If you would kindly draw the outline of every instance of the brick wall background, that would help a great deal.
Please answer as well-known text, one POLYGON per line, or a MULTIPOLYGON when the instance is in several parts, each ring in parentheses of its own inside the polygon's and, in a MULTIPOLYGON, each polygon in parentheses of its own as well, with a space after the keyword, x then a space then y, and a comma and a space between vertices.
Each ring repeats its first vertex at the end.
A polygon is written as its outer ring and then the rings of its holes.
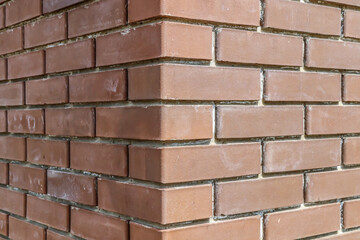
POLYGON ((114 239, 127 240, 238 240, 338 239, 345 240, 360 239, 360 0, 42 0, 0 0, 0 238, 20 240, 114 239))

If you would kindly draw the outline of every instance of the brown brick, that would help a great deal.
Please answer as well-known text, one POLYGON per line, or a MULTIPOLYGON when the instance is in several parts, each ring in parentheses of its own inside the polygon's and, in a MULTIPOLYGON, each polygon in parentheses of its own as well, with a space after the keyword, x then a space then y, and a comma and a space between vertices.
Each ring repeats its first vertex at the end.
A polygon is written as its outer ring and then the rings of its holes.
POLYGON ((0 234, 1 234, 5 236, 9 235, 8 234, 8 216, 10 215, 3 213, 0 212, 0 234))
POLYGON ((58 203, 35 197, 36 196, 27 195, 27 211, 26 216, 30 219, 37 222, 45 224, 51 227, 59 229, 65 231, 69 231, 69 221, 70 217, 69 210, 69 206, 64 204, 58 203))
POLYGON ((24 32, 25 40, 24 42, 25 48, 29 48, 42 45, 51 43, 63 40, 67 38, 66 18, 65 14, 61 14, 40 20, 39 21, 27 24, 24 27, 24 32))
POLYGON ((127 222, 121 219, 96 213, 90 211, 72 207, 71 210, 71 233, 77 236, 81 237, 85 239, 128 239, 128 226, 127 222))
POLYGON ((360 195, 360 190, 358 186, 358 182, 360 181, 360 169, 350 169, 346 170, 328 172, 312 173, 307 174, 307 178, 306 195, 306 202, 312 202, 323 201, 342 198, 351 197, 351 196, 360 195))
POLYGON ((24 239, 29 240, 45 240, 45 228, 30 223, 26 221, 21 220, 11 216, 9 218, 9 239, 20 240, 24 239))
POLYGON ((37 168, 29 167, 24 166, 15 164, 10 164, 9 167, 9 184, 15 187, 16 187, 40 193, 46 193, 46 170, 41 168, 37 168))
POLYGON ((26 104, 29 105, 54 104, 60 104, 68 102, 68 82, 67 77, 58 77, 54 78, 37 80, 26 81, 26 104))
POLYGON ((358 11, 351 10, 347 9, 346 11, 345 9, 344 20, 344 35, 345 37, 360 38, 360 31, 357 24, 360 20, 360 12, 358 11))
POLYGON ((260 99, 260 69, 247 69, 222 67, 192 66, 166 64, 141 67, 129 68, 129 99, 134 100, 161 99, 168 100, 241 100, 254 101, 260 99))
POLYGON ((23 105, 24 103, 24 84, 21 82, 17 82, 15 83, 1 84, 0 87, 0 106, 12 106, 23 105))
POLYGON ((59 233, 52 231, 48 229, 47 232, 47 238, 45 239, 50 240, 73 240, 73 238, 59 234, 59 233))
POLYGON ((28 138, 26 142, 27 142, 27 161, 35 164, 55 166, 65 168, 69 167, 69 146, 68 142, 64 141, 49 140, 35 139, 28 138))
MULTIPOLYGON (((4 6, 0 8, 0 29, 5 27, 5 6, 4 6)), ((1 4, 3 2, 1 1, 0 1, 1 4)))
POLYGON ((341 4, 346 5, 356 6, 360 6, 360 2, 357 1, 359 0, 323 0, 324 2, 328 2, 341 4))
POLYGON ((306 3, 303 3, 285 0, 266 0, 265 5, 266 13, 264 16, 264 27, 274 28, 294 31, 307 32, 319 34, 334 35, 340 35, 341 27, 341 9, 306 3))
POLYGON ((1 210, 16 214, 17 215, 21 215, 19 216, 25 217, 25 198, 26 198, 24 193, 18 192, 3 188, 0 188, 0 208, 1 210))
POLYGON ((217 48, 217 60, 223 62, 233 62, 253 64, 281 65, 288 66, 302 66, 303 62, 303 39, 299 37, 275 35, 276 34, 261 33, 249 31, 229 29, 221 29, 218 31, 217 48))
POLYGON ((0 132, 7 132, 7 112, 4 110, 0 110, 0 132))
POLYGON ((173 183, 218 178, 225 178, 256 174, 260 174, 260 160, 261 154, 260 143, 247 143, 245 144, 236 144, 212 146, 192 146, 170 147, 162 147, 158 148, 139 146, 130 146, 129 151, 130 177, 150 181, 165 183, 173 183))
POLYGON ((69 81, 69 85, 70 93, 69 91, 70 102, 99 102, 118 101, 127 100, 127 85, 126 74, 125 70, 117 70, 115 71, 110 71, 97 73, 85 74, 80 75, 70 76, 69 81))
POLYGON ((25 161, 25 138, 16 137, 0 136, 0 158, 12 160, 23 161, 25 161))
POLYGON ((14 0, 16 1, 11 1, 7 3, 6 8, 6 16, 5 23, 6 21, 6 26, 8 26, 36 17, 41 15, 42 11, 41 10, 41 0, 14 0))
POLYGON ((194 226, 190 226, 170 229, 166 230, 159 230, 131 222, 130 227, 131 236, 131 240, 141 240, 146 239, 150 240, 175 239, 200 239, 223 240, 223 239, 230 240, 243 240, 260 239, 260 217, 256 216, 240 219, 231 220, 225 221, 219 221, 214 223, 204 224, 199 224, 194 226))
POLYGON ((258 26, 260 17, 260 6, 257 0, 235 0, 231 1, 221 0, 199 0, 195 1, 189 0, 184 0, 179 3, 179 1, 173 0, 149 0, 145 1, 139 0, 131 0, 129 3, 129 21, 132 22, 143 20, 150 18, 162 16, 177 17, 201 20, 217 22, 223 22, 232 24, 249 25, 253 25, 258 26))
POLYGON ((7 76, 7 59, 5 58, 0 58, 0 81, 6 80, 7 76))
POLYGON ((43 12, 46 13, 52 12, 58 10, 75 4, 78 3, 84 2, 86 0, 43 0, 43 12))
POLYGON ((359 102, 360 100, 360 75, 359 75, 348 74, 344 75, 344 87, 343 100, 349 102, 353 101, 354 102, 359 102))
POLYGON ((325 240, 358 240, 360 237, 360 231, 349 231, 351 232, 347 232, 339 234, 328 236, 321 238, 318 239, 325 240))
POLYGON ((4 162, 0 162, 0 184, 4 184, 7 185, 8 183, 8 163, 4 162))
POLYGON ((22 42, 23 42, 22 31, 21 27, 19 27, 17 28, 8 30, 0 33, 0 55, 18 51, 22 49, 23 49, 22 42))
POLYGON ((216 184, 215 199, 216 199, 215 206, 215 215, 219 216, 222 215, 230 215, 261 210, 299 205, 303 202, 303 179, 302 175, 296 175, 292 176, 275 177, 260 179, 218 183, 216 184))
POLYGON ((93 177, 75 174, 66 172, 62 172, 53 170, 48 170, 47 179, 48 195, 79 203, 93 206, 96 205, 96 199, 95 178, 93 177))
POLYGON ((12 79, 28 77, 34 76, 41 75, 45 73, 44 62, 44 51, 40 51, 36 52, 32 52, 14 56, 8 58, 8 79, 12 79))
POLYGON ((112 211, 142 219, 163 224, 188 221, 192 220, 209 218, 212 214, 212 190, 211 185, 201 185, 197 186, 160 189, 141 186, 108 180, 101 179, 98 181, 99 207, 106 210, 112 211), (147 205, 150 201, 152 205, 151 209, 147 205), (113 201, 113 199, 124 199, 121 201, 113 201))
POLYGON ((116 64, 167 57, 176 58, 198 59, 207 60, 212 60, 212 31, 211 27, 170 22, 162 22, 157 24, 142 26, 134 29, 126 30, 122 32, 99 37, 96 40, 96 55, 97 66, 116 64), (152 38, 152 42, 147 40, 152 38), (137 47, 141 44, 141 48, 137 47))
POLYGON ((212 108, 209 106, 190 106, 186 105, 170 106, 161 106, 131 107, 96 108, 96 132, 98 137, 109 137, 135 139, 157 140, 204 139, 208 139, 212 137, 212 108))
POLYGON ((94 110, 91 108, 71 108, 67 109, 45 109, 46 127, 46 134, 52 135, 73 136, 93 137, 95 133, 95 127, 94 110))
POLYGON ((78 69, 83 69, 90 68, 95 66, 95 62, 94 43, 92 39, 88 39, 90 40, 86 40, 55 47, 46 50, 46 73, 50 73, 68 71, 78 69))
POLYGON ((245 138, 256 137, 279 136, 302 135, 304 131, 303 128, 303 107, 283 106, 260 107, 246 106, 219 106, 217 109, 217 138, 245 138))
POLYGON ((360 147, 360 138, 345 138, 343 146, 343 163, 346 165, 351 165, 360 164, 360 151, 359 153, 360 147))
POLYGON ((43 134, 44 132, 44 117, 43 115, 44 113, 42 109, 27 109, 23 110, 9 110, 7 111, 8 127, 8 131, 14 133, 24 133, 39 134, 43 134))
POLYGON ((360 209, 360 200, 357 199, 357 200, 348 201, 344 202, 343 210, 344 222, 344 228, 352 228, 360 226, 360 217, 358 213, 359 213, 360 209))
POLYGON ((282 172, 304 170, 308 169, 332 167, 341 165, 341 139, 323 139, 321 140, 291 141, 283 141, 269 142, 265 143, 263 164, 264 172, 282 172))
POLYGON ((303 72, 281 71, 266 71, 265 78, 265 88, 264 99, 267 101, 283 101, 304 102, 308 101, 313 102, 319 101, 336 102, 341 100, 341 75, 339 74, 307 73, 303 72))
POLYGON ((336 231, 340 230, 340 204, 338 203, 327 205, 312 207, 281 212, 268 214, 265 220, 265 238, 270 240, 289 239, 297 239, 336 231), (316 225, 314 221, 316 221, 316 225))

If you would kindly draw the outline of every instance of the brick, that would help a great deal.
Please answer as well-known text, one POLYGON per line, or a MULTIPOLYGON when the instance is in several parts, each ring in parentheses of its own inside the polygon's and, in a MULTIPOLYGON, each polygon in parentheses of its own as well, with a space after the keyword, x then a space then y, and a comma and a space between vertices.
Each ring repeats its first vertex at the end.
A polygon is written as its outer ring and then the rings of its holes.
POLYGON ((343 96, 343 100, 347 102, 356 102, 360 101, 360 93, 359 95, 360 87, 360 75, 346 74, 343 79, 343 85, 344 89, 343 96))
POLYGON ((7 132, 7 112, 4 110, 0 110, 0 132, 7 132))
POLYGON ((19 27, 17 28, 8 30, 0 33, 0 55, 6 54, 11 52, 15 52, 20 50, 23 49, 22 43, 23 41, 22 31, 21 27, 19 27))
POLYGON ((247 143, 245 144, 236 144, 212 146, 192 146, 170 147, 161 147, 157 148, 142 146, 130 146, 129 151, 130 177, 148 181, 160 182, 165 184, 170 183, 193 181, 218 178, 227 178, 247 175, 260 174, 260 162, 261 152, 260 143, 247 143))
POLYGON ((23 239, 32 240, 45 240, 45 228, 30 223, 10 216, 9 219, 9 237, 10 239, 19 240, 23 239))
POLYGON ((158 223, 165 224, 188 221, 192 220, 209 218, 212 214, 212 190, 211 185, 203 185, 187 187, 168 188, 162 189, 152 188, 119 182, 99 178, 98 183, 99 207, 106 210, 115 212, 158 223), (149 210, 148 203, 151 202, 152 206, 149 210), (122 199, 122 201, 113 201, 113 199, 122 199))
POLYGON ((306 132, 306 133, 310 135, 335 134, 351 133, 355 133, 360 132, 360 107, 356 106, 307 106, 306 132))
POLYGON ((0 162, 0 184, 4 184, 7 185, 8 183, 8 163, 4 162, 0 162))
POLYGON ((129 234, 128 231, 128 226, 127 222, 121 219, 96 213, 90 211, 72 207, 71 210, 71 233, 77 236, 87 239, 128 239, 129 234))
POLYGON ((341 4, 346 5, 356 6, 360 6, 360 3, 356 0, 324 0, 324 2, 328 2, 341 4))
POLYGON ((360 216, 357 214, 360 210, 360 201, 358 200, 351 200, 353 201, 348 201, 344 202, 343 210, 344 222, 344 228, 352 228, 360 226, 360 216))
POLYGON ((46 49, 46 73, 53 73, 58 72, 69 71, 77 69, 83 69, 90 68, 95 66, 95 62, 94 43, 92 39, 77 42, 51 48, 46 49))
POLYGON ((360 138, 346 138, 344 139, 343 150, 343 163, 346 165, 351 165, 360 164, 360 155, 359 151, 360 147, 360 138))
POLYGON ((49 226, 55 228, 65 231, 69 231, 69 218, 70 220, 69 206, 63 204, 42 199, 35 197, 36 196, 27 195, 27 211, 26 216, 30 219, 49 226), (41 209, 41 211, 38 210, 41 209))
POLYGON ((58 10, 75 4, 78 3, 84 2, 86 0, 43 0, 43 12, 46 13, 52 12, 58 10))
POLYGON ((324 237, 318 239, 325 240, 356 240, 360 238, 360 231, 350 231, 352 232, 347 232, 340 234, 329 236, 324 237))
POLYGON ((66 172, 62 172, 53 170, 48 170, 47 179, 48 195, 67 200, 79 203, 93 206, 96 205, 96 199, 95 178, 93 177, 76 174, 66 172))
POLYGON ((291 239, 295 239, 318 235, 330 232, 334 232, 340 230, 340 204, 338 203, 326 205, 313 207, 297 210, 291 210, 282 212, 267 214, 265 220, 265 238, 270 240, 291 239))
POLYGON ((161 16, 168 17, 176 17, 217 22, 223 22, 231 24, 250 25, 258 26, 260 17, 260 4, 255 0, 236 0, 232 1, 220 0, 197 0, 199 1, 185 0, 180 2, 175 0, 149 0, 145 2, 140 0, 131 0, 128 7, 129 15, 129 21, 133 22, 161 16))
POLYGON ((70 145, 70 164, 71 168, 81 170, 112 175, 121 176, 128 176, 127 171, 128 167, 127 160, 127 148, 125 145, 105 144, 94 143, 78 142, 73 141, 70 145), (107 162, 104 165, 104 159, 107 162))
MULTIPOLYGON (((5 27, 5 6, 3 7, 1 7, 0 10, 0 29, 5 27)), ((1 0, 0 2, 1 4, 1 0)))
POLYGON ((44 60, 44 51, 39 51, 37 52, 32 52, 24 54, 13 56, 8 58, 8 79, 12 79, 28 77, 34 76, 41 75, 45 73, 44 60))
POLYGON ((159 230, 131 222, 130 227, 131 236, 131 240, 136 240, 149 239, 153 240, 170 239, 202 239, 221 240, 225 239, 230 240, 243 240, 260 239, 260 217, 256 216, 240 219, 231 220, 225 221, 218 221, 214 223, 206 224, 200 224, 193 226, 183 227, 165 230, 159 230))
POLYGON ((59 234, 59 233, 52 231, 48 229, 47 232, 47 238, 45 239, 50 240, 72 240, 73 238, 59 234))
POLYGON ((103 0, 86 6, 78 8, 68 13, 69 35, 70 38, 103 30, 120 26, 126 24, 126 0, 103 0), (98 20, 101 19, 101 21, 98 20))
POLYGON ((349 197, 357 195, 360 195, 360 190, 357 183, 360 179, 360 169, 350 169, 346 170, 328 172, 312 173, 307 174, 306 198, 306 202, 316 202, 349 197))
POLYGON ((41 168, 28 167, 20 165, 14 164, 10 164, 9 167, 9 184, 12 186, 31 191, 39 193, 46 193, 46 170, 41 168))
POLYGON ((7 59, 5 58, 0 58, 0 81, 6 80, 7 76, 7 59))
POLYGON ((148 66, 132 68, 129 69, 129 99, 134 100, 148 100, 153 99, 176 100, 232 100, 255 101, 260 99, 260 69, 250 69, 219 67, 193 66, 166 64, 148 66))
POLYGON ((33 47, 47 44, 63 40, 67 38, 67 29, 66 18, 65 14, 58 15, 43 19, 36 22, 31 23, 24 25, 24 33, 25 39, 24 44, 25 48, 29 48, 33 47))
POLYGON ((110 71, 97 73, 85 74, 80 75, 70 76, 69 81, 69 94, 70 102, 98 102, 121 101, 127 99, 127 85, 126 74, 125 70, 117 70, 115 71, 110 71))
POLYGON ((283 106, 260 107, 246 106, 219 106, 217 109, 217 127, 216 134, 217 138, 245 138, 256 137, 279 136, 302 135, 304 131, 303 128, 303 107, 283 106))
POLYGON ((0 158, 12 160, 23 161, 25 161, 25 138, 17 137, 0 136, 0 158))
POLYGON ((303 179, 302 175, 294 175, 290 176, 275 177, 260 179, 248 180, 229 182, 217 183, 215 193, 215 215, 219 216, 222 215, 229 215, 248 212, 296 205, 300 205, 303 201, 303 179))
POLYGON ((97 66, 101 66, 146 60, 161 58, 184 58, 189 59, 212 60, 212 27, 168 22, 162 22, 157 24, 138 27, 139 28, 125 30, 121 32, 99 37, 96 40, 96 55, 97 66), (147 40, 152 38, 152 42, 147 40), (141 48, 137 47, 141 44, 141 48))
POLYGON ((8 127, 8 131, 14 133, 24 133, 39 134, 43 134, 44 132, 44 113, 42 109, 28 109, 24 110, 9 110, 7 111, 8 127))
POLYGON ((331 74, 303 72, 281 71, 266 71, 265 76, 265 88, 264 99, 267 101, 281 101, 304 102, 319 102, 323 101, 330 102, 337 102, 341 100, 341 74, 331 74))
POLYGON ((34 164, 47 165, 65 168, 69 168, 69 145, 67 141, 47 140, 38 139, 34 139, 28 138, 26 142, 27 142, 27 161, 34 164))
POLYGON ((11 1, 7 3, 6 8, 6 15, 5 13, 6 19, 5 17, 6 26, 9 26, 26 20, 34 18, 41 15, 42 11, 41 10, 41 0, 14 0, 16 1, 11 1))
POLYGON ((98 137, 105 137, 133 139, 155 140, 208 139, 212 138, 212 108, 209 106, 162 106, 130 107, 96 108, 96 132, 98 137))
POLYGON ((285 0, 267 0, 265 3, 266 14, 264 16, 264 27, 281 29, 293 31, 307 32, 319 34, 332 35, 340 35, 341 29, 341 10, 337 8, 329 7, 307 3, 303 3, 285 0))
POLYGON ((5 214, 0 212, 0 234, 6 236, 8 235, 8 214, 5 214))
POLYGON ((355 70, 359 69, 360 59, 357 54, 360 54, 360 44, 353 42, 344 42, 335 40, 319 39, 315 39, 311 38, 313 39, 308 40, 307 47, 306 62, 305 64, 307 67, 333 69, 340 69, 355 70))
POLYGON ((26 104, 29 105, 56 104, 62 104, 68 102, 68 82, 67 77, 58 77, 54 78, 37 80, 26 81, 26 104))
POLYGON ((93 137, 95 133, 95 127, 94 110, 91 108, 71 108, 67 109, 45 109, 46 127, 46 134, 52 135, 73 136, 93 137))
POLYGON ((253 64, 279 65, 288 66, 303 66, 303 39, 299 37, 275 35, 276 34, 260 33, 249 31, 229 29, 220 29, 217 34, 217 51, 216 56, 218 61, 223 62, 229 62, 253 64))
POLYGON ((14 106, 23 105, 24 103, 24 84, 21 82, 17 82, 15 83, 1 84, 0 87, 0 106, 14 106))
POLYGON ((360 30, 358 29, 357 22, 359 22, 360 20, 360 12, 352 10, 345 10, 344 17, 344 35, 345 37, 360 38, 360 30))
POLYGON ((280 172, 294 171, 310 169, 332 167, 341 165, 341 139, 324 139, 320 140, 292 141, 284 141, 266 142, 265 144, 263 164, 263 171, 267 173, 280 172))
POLYGON ((18 192, 3 188, 0 188, 0 209, 7 212, 13 213, 20 216, 25 217, 25 194, 20 192, 18 192))

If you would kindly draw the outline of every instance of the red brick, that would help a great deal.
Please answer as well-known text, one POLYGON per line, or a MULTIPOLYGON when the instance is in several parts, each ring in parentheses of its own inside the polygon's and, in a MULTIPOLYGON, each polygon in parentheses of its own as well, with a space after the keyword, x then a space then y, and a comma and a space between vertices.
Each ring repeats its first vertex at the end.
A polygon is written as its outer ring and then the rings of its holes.
POLYGON ((69 91, 70 102, 98 102, 119 101, 126 100, 127 96, 127 87, 126 74, 125 70, 118 70, 114 71, 110 71, 97 73, 85 74, 80 75, 70 76, 69 81, 69 85, 70 93, 69 91))
POLYGON ((68 71, 78 69, 83 69, 90 68, 95 66, 95 62, 94 43, 92 39, 88 39, 90 40, 86 40, 55 47, 46 50, 46 73, 50 73, 68 71))
POLYGON ((312 202, 323 201, 342 198, 351 197, 351 196, 360 195, 360 190, 358 186, 358 182, 360 181, 360 169, 349 169, 348 170, 325 172, 315 173, 311 173, 307 174, 306 185, 306 202, 312 202))
POLYGON ((348 201, 344 202, 343 210, 344 224, 344 228, 352 228, 360 226, 360 217, 358 213, 360 210, 360 202, 357 198, 357 200, 348 201))
POLYGON ((51 43, 63 40, 67 38, 66 18, 65 14, 61 14, 40 20, 39 21, 27 24, 24 27, 24 33, 25 39, 24 44, 25 48, 29 48, 42 45, 51 43))
POLYGON ((46 134, 52 135, 71 136, 93 137, 95 133, 95 127, 94 110, 91 108, 71 108, 67 109, 45 109, 46 129, 46 134))
POLYGON ((347 232, 339 234, 328 236, 321 238, 318 239, 325 240, 358 240, 360 237, 360 231, 349 231, 351 232, 347 232))
POLYGON ((27 142, 27 161, 36 164, 53 166, 65 168, 69 167, 69 146, 68 142, 64 141, 45 140, 39 139, 34 139, 28 138, 26 142, 27 142))
POLYGON ((86 6, 78 8, 68 13, 69 35, 70 38, 82 35, 120 26, 126 23, 126 7, 125 9, 126 0, 103 0, 86 6))
POLYGON ((130 177, 150 181, 165 183, 171 183, 201 180, 219 178, 227 178, 247 175, 260 174, 260 162, 261 152, 260 143, 247 143, 245 144, 236 144, 212 146, 192 146, 170 147, 162 147, 158 148, 142 146, 130 146, 129 151, 130 177))
POLYGON ((208 139, 212 137, 212 108, 209 106, 191 106, 187 105, 169 106, 164 106, 128 107, 100 108, 96 108, 96 132, 98 137, 106 137, 134 139, 157 140, 173 140, 208 139))
POLYGON ((170 22, 162 22, 157 24, 138 27, 139 28, 125 30, 121 32, 99 37, 96 40, 96 55, 97 66, 101 66, 153 59, 162 58, 182 58, 208 60, 212 60, 212 31, 211 27, 170 22), (147 40, 152 38, 152 42, 147 40))
POLYGON ((132 68, 129 69, 129 99, 134 100, 161 99, 168 100, 241 100, 254 101, 260 99, 260 69, 244 69, 238 68, 216 67, 182 65, 162 64, 149 66, 132 68))
POLYGON ((360 92, 359 94, 360 88, 360 77, 359 75, 347 74, 345 76, 344 74, 343 83, 344 87, 343 98, 344 101, 351 102, 351 101, 356 102, 360 101, 360 92))
POLYGON ((308 169, 332 167, 341 165, 341 139, 323 139, 321 140, 291 141, 283 141, 269 142, 265 143, 263 164, 264 172, 282 172, 304 170, 308 169))
POLYGON ((8 127, 8 131, 14 133, 24 133, 39 134, 43 134, 44 132, 44 113, 42 109, 28 109, 24 110, 9 110, 7 111, 8 127))
POLYGON ((6 16, 5 23, 6 21, 6 26, 9 26, 26 20, 34 18, 41 15, 42 11, 41 10, 42 1, 40 0, 14 0, 16 1, 11 1, 7 3, 6 8, 6 16))
POLYGON ((66 236, 60 234, 55 232, 48 229, 47 232, 47 238, 45 239, 50 240, 73 240, 73 238, 66 236))
POLYGON ((29 240, 45 240, 45 228, 30 223, 26 221, 15 218, 11 216, 9 218, 9 238, 15 240, 20 240, 24 239, 29 240))
POLYGON ((75 4, 78 3, 84 2, 86 0, 43 0, 43 12, 46 13, 52 12, 58 10, 75 4))
POLYGON ((1 84, 0 87, 0 106, 14 106, 23 105, 24 103, 24 86, 23 82, 17 82, 15 83, 1 84))
POLYGON ((360 2, 357 1, 359 0, 323 0, 324 2, 328 2, 341 4, 346 5, 356 6, 360 6, 360 2))
POLYGON ((8 214, 5 214, 0 212, 0 234, 3 234, 1 235, 7 236, 8 234, 8 214))
POLYGON ((159 230, 131 222, 130 227, 131 236, 131 240, 141 240, 145 239, 150 240, 175 239, 200 239, 223 240, 223 239, 230 240, 243 240, 260 239, 260 217, 256 216, 240 219, 231 220, 225 221, 218 221, 214 223, 200 224, 193 226, 182 227, 165 230, 159 230))
POLYGON ((26 197, 24 193, 18 192, 3 188, 0 188, 0 209, 7 212, 13 213, 20 216, 25 217, 25 199, 26 197))
POLYGON ((27 212, 26 214, 27 218, 60 230, 67 231, 69 230, 69 223, 70 225, 69 218, 70 220, 69 206, 63 204, 42 199, 35 197, 36 196, 27 195, 27 212))
POLYGON ((0 110, 0 132, 7 132, 7 112, 4 110, 0 110))
POLYGON ((232 1, 220 0, 200 0, 196 1, 188 0, 184 0, 180 2, 175 0, 149 0, 145 1, 139 0, 131 0, 128 7, 129 15, 129 21, 133 22, 161 16, 176 17, 218 22, 223 22, 231 24, 250 25, 258 26, 260 17, 260 6, 258 0, 236 0, 232 1))
POLYGON ((8 183, 8 163, 4 162, 0 162, 0 184, 4 184, 7 185, 8 183))
POLYGON ((359 11, 349 10, 345 10, 344 19, 344 35, 345 37, 360 38, 360 31, 357 24, 360 20, 360 13, 359 11))
POLYGON ((215 193, 215 215, 219 216, 222 215, 229 215, 254 211, 298 205, 300 205, 303 201, 303 179, 302 175, 295 175, 293 176, 289 176, 275 177, 260 179, 238 181, 217 183, 215 193))
POLYGON ((8 58, 8 79, 12 79, 28 77, 34 76, 41 75, 45 73, 44 62, 44 51, 39 51, 37 52, 32 52, 24 54, 13 56, 8 58))
POLYGON ((265 220, 265 238, 269 240, 296 239, 332 232, 340 230, 340 204, 338 203, 333 204, 313 207, 297 210, 293 210, 275 213, 267 214, 265 220))
POLYGON ((219 106, 217 116, 218 121, 217 124, 217 138, 245 138, 256 137, 279 136, 302 135, 304 131, 303 128, 303 107, 283 106, 260 107, 246 106, 219 106))
MULTIPOLYGON (((0 10, 0 29, 5 27, 5 6, 3 7, 1 7, 0 10)), ((1 4, 1 0, 0 2, 1 4)))
POLYGON ((46 193, 46 170, 41 168, 37 168, 29 167, 24 166, 15 164, 10 164, 9 167, 9 184, 15 187, 16 187, 40 193, 46 193))
POLYGON ((7 76, 7 59, 3 58, 0 58, 0 81, 6 80, 7 76))
POLYGON ((67 77, 58 77, 54 78, 37 80, 26 81, 26 104, 29 105, 54 104, 60 104, 68 102, 68 82, 67 77))
POLYGON ((217 48, 217 60, 223 62, 233 62, 253 64, 281 65, 288 66, 303 66, 303 39, 299 37, 287 36, 249 31, 229 29, 221 29, 218 31, 217 48))
POLYGON ((23 161, 25 161, 25 138, 16 137, 0 136, 0 158, 12 160, 23 161))
POLYGON ((266 13, 264 16, 264 27, 274 28, 294 31, 307 32, 319 34, 334 35, 340 35, 341 27, 341 9, 306 3, 303 3, 285 0, 266 0, 265 5, 266 13))
POLYGON ((90 211, 72 207, 71 210, 71 233, 77 236, 81 237, 85 239, 128 239, 128 226, 127 222, 121 219, 96 213, 90 211))
POLYGON ((23 41, 22 31, 21 27, 19 27, 17 28, 8 30, 0 33, 0 55, 18 51, 22 49, 23 49, 22 43, 23 41))
POLYGON ((152 188, 103 179, 98 180, 99 207, 106 210, 112 211, 142 219, 163 224, 188 221, 192 220, 209 218, 212 214, 212 190, 211 185, 203 185, 187 187, 167 188, 164 189, 152 188), (113 199, 122 199, 122 201, 113 201, 113 199), (150 202, 152 207, 147 206, 150 202))
POLYGON ((341 100, 341 74, 329 74, 304 72, 274 71, 266 71, 265 78, 265 88, 264 99, 267 101, 286 101, 301 102, 310 101, 308 102, 325 101, 329 102, 331 101, 336 102, 341 100))
POLYGON ((351 165, 360 164, 360 151, 359 153, 360 145, 360 138, 345 138, 343 146, 343 163, 346 165, 351 165))
POLYGON ((96 199, 95 178, 93 177, 75 174, 66 172, 62 172, 53 170, 48 170, 47 179, 48 195, 67 200, 79 203, 93 206, 96 205, 96 199))

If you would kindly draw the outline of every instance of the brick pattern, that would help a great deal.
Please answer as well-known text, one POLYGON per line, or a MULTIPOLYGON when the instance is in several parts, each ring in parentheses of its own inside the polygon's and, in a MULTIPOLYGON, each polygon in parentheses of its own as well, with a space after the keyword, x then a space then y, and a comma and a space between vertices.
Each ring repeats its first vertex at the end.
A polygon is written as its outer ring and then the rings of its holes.
POLYGON ((360 0, 65 0, 0 0, 0 238, 19 240, 117 239, 122 240, 223 240, 360 239, 360 120, 360 0))

